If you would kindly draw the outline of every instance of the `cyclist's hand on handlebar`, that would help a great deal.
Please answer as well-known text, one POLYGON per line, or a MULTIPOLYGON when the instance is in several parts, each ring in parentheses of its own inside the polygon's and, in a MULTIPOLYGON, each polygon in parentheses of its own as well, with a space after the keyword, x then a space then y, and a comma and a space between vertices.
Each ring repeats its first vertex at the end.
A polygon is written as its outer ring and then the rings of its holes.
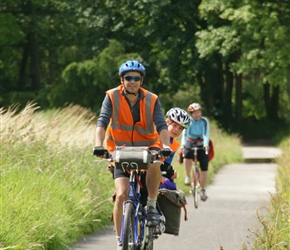
POLYGON ((203 147, 205 151, 206 156, 207 155, 209 150, 209 149, 208 145, 204 145, 203 147))
POLYGON ((106 149, 102 146, 97 146, 95 147, 94 147, 93 151, 93 155, 97 155, 95 156, 103 158, 107 158, 109 157, 109 153, 107 149, 106 149))
POLYGON ((165 147, 161 149, 159 153, 159 154, 161 157, 162 158, 166 158, 170 157, 170 156, 172 152, 170 148, 171 147, 165 147))

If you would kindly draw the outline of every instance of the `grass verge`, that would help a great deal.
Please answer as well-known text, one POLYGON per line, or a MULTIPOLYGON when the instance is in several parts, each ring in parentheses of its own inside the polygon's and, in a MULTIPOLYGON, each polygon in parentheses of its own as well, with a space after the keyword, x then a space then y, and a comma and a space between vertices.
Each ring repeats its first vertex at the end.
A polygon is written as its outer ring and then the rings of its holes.
POLYGON ((112 205, 108 198, 112 192, 113 182, 108 181, 111 177, 104 164, 98 164, 91 153, 95 123, 92 120, 93 115, 80 107, 72 106, 62 110, 56 110, 50 113, 36 112, 37 107, 31 104, 18 114, 14 108, 7 112, 1 111, 1 194, 0 249, 46 249, 61 250, 70 245, 83 235, 96 231, 108 224, 112 209, 112 205))
POLYGON ((260 224, 260 229, 253 232, 255 240, 254 246, 253 250, 278 250, 289 249, 290 243, 290 179, 289 181, 290 173, 290 135, 284 140, 279 145, 282 150, 282 155, 277 161, 278 166, 278 170, 276 180, 276 193, 271 195, 270 206, 265 208, 267 213, 261 213, 264 211, 257 210, 257 214, 260 224))

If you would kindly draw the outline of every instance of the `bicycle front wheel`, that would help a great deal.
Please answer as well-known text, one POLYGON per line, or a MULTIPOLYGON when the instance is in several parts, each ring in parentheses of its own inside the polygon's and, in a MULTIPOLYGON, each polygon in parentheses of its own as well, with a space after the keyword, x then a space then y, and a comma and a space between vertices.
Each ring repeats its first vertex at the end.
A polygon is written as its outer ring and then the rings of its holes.
POLYGON ((146 227, 145 229, 145 233, 143 241, 142 248, 140 249, 145 250, 153 250, 153 246, 154 234, 154 228, 152 228, 146 227))
POLYGON ((134 250, 138 247, 135 246, 134 238, 135 222, 135 209, 132 203, 127 203, 125 207, 124 219, 123 238, 122 249, 125 250, 134 250))

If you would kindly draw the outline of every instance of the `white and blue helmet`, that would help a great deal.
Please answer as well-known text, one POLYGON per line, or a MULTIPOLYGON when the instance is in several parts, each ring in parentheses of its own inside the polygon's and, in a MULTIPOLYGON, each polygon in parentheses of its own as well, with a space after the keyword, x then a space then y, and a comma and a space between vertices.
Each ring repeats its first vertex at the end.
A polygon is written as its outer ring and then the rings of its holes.
POLYGON ((166 113, 166 117, 172 121, 176 122, 178 124, 184 128, 188 128, 190 122, 190 118, 186 111, 180 108, 176 107, 173 108, 172 108, 166 113))

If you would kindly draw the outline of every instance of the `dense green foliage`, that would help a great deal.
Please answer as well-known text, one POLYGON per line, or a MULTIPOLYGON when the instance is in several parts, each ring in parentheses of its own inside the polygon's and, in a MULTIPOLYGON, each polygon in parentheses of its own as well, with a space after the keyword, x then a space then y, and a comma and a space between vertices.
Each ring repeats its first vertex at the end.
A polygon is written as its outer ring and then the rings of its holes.
POLYGON ((24 106, 28 100, 34 100, 43 108, 58 108, 73 102, 98 112, 106 89, 116 86, 119 82, 117 72, 119 65, 126 59, 139 59, 145 64, 148 73, 145 79, 145 87, 160 95, 165 110, 182 102, 183 108, 193 101, 201 102, 208 116, 216 120, 230 131, 241 130, 248 136, 265 137, 265 131, 259 133, 261 125, 269 125, 266 136, 271 137, 277 132, 271 126, 279 122, 280 130, 289 127, 290 97, 290 65, 289 40, 290 0, 247 1, 210 0, 196 1, 188 0, 182 1, 164 0, 88 1, 66 0, 59 1, 19 0, 1 1, 0 70, 1 92, 0 105, 6 107, 17 102, 24 106), (180 93, 187 93, 186 97, 180 98, 180 93), (247 128, 254 125, 252 130, 247 128))

